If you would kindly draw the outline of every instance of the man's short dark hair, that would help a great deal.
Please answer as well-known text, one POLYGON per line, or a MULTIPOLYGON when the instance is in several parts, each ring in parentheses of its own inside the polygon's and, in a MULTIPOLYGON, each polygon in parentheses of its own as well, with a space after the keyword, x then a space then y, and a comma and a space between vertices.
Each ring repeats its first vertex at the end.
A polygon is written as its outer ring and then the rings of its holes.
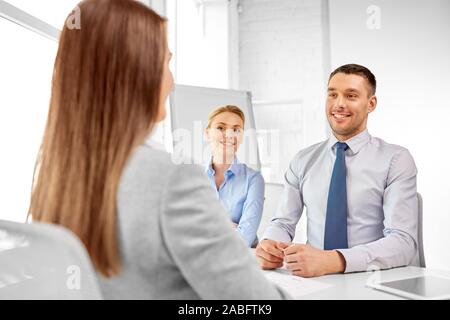
POLYGON ((365 78, 368 82, 372 90, 372 95, 375 94, 376 90, 376 79, 373 73, 367 68, 363 66, 355 64, 347 64, 341 66, 336 69, 330 74, 329 81, 330 81, 333 76, 338 73, 351 74, 353 74, 361 76, 365 78))

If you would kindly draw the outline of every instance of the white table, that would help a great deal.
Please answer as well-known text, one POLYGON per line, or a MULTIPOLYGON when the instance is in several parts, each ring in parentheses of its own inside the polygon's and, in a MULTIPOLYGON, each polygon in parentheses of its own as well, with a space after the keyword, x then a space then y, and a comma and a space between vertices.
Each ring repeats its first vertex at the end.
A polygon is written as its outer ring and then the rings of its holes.
MULTIPOLYGON (((334 274, 309 279, 330 285, 328 288, 301 296, 299 299, 322 299, 357 300, 363 299, 368 300, 385 300, 404 299, 404 298, 380 291, 367 286, 368 281, 391 281, 414 277, 422 275, 435 275, 450 278, 450 271, 441 271, 409 266, 379 271, 342 274, 334 274)), ((286 273, 288 270, 279 270, 280 273, 286 273)))

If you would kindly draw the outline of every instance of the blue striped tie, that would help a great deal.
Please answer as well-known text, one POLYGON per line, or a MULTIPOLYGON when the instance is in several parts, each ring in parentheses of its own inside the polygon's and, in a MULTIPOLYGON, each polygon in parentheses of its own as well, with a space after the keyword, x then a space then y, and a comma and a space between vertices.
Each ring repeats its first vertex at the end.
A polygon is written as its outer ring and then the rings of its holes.
POLYGON ((348 148, 346 143, 336 142, 336 158, 331 179, 329 190, 326 216, 324 242, 324 249, 327 250, 348 248, 347 231, 347 214, 348 210, 347 201, 346 178, 345 152, 348 148))

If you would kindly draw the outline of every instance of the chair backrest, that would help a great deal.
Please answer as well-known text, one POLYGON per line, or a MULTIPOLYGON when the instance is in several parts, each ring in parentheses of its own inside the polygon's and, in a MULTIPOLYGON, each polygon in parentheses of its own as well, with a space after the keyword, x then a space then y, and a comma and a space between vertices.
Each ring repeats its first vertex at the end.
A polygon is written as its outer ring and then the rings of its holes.
POLYGON ((77 236, 65 228, 55 225, 39 223, 19 223, 0 220, 0 299, 101 299, 101 296, 95 272, 84 246, 77 236))
POLYGON ((257 232, 257 237, 261 240, 264 233, 271 219, 276 212, 279 204, 284 187, 283 184, 277 183, 265 183, 265 196, 263 212, 260 225, 257 232))
POLYGON ((419 266, 425 268, 426 266, 424 251, 423 238, 423 201, 422 197, 419 192, 418 194, 417 192, 418 204, 418 241, 419 261, 419 266))

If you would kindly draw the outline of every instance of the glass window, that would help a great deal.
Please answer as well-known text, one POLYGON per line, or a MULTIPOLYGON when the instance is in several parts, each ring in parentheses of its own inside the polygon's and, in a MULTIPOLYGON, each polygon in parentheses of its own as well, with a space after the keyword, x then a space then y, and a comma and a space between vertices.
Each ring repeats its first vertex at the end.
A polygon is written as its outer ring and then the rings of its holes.
POLYGON ((47 23, 61 30, 65 20, 72 11, 76 5, 81 1, 79 0, 41 0, 37 1, 23 0, 5 0, 10 4, 47 23))
POLYGON ((304 116, 303 107, 301 103, 262 103, 255 101, 253 102, 256 128, 257 128, 258 144, 261 163, 261 170, 266 182, 270 182, 283 183, 284 174, 294 156, 301 148, 304 144, 304 139, 305 133, 301 128, 305 127, 303 122, 304 116))
POLYGON ((177 83, 181 84, 201 86, 206 87, 229 88, 229 59, 228 50, 229 43, 228 34, 229 5, 227 1, 219 2, 185 0, 181 1, 175 0, 167 0, 167 16, 169 20, 169 41, 175 57, 175 67, 174 71, 177 83))
POLYGON ((57 49, 57 43, 0 17, 0 40, 2 44, 0 52, 0 148, 1 152, 0 163, 0 194, 2 195, 0 203, 0 219, 19 221, 24 221, 28 209, 33 171, 47 116, 50 95, 52 70, 57 49))

